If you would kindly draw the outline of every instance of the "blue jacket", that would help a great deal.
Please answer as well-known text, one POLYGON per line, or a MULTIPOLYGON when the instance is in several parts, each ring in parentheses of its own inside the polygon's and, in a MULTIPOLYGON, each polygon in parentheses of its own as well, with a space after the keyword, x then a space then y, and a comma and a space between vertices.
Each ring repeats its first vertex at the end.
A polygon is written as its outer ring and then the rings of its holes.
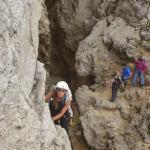
POLYGON ((122 69, 122 73, 121 77, 124 79, 129 79, 130 77, 131 71, 129 66, 124 67, 122 69))

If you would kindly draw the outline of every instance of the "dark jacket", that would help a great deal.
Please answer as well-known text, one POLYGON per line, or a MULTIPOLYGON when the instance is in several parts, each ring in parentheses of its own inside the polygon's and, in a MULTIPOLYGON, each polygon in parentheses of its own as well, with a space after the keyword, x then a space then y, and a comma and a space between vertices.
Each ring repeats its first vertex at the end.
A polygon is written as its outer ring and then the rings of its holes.
MULTIPOLYGON (((50 112, 52 117, 60 113, 63 108, 65 105, 67 98, 66 94, 60 102, 58 102, 55 100, 54 99, 49 102, 49 106, 50 112)), ((70 115, 68 109, 62 117, 69 117, 70 115)))

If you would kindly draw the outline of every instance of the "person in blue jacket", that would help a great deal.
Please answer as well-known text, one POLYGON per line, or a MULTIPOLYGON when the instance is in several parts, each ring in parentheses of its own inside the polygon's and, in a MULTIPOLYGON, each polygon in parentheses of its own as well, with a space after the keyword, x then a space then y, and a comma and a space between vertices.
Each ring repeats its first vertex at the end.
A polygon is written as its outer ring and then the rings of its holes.
POLYGON ((126 87, 128 81, 131 76, 131 71, 130 67, 126 64, 123 64, 123 66, 121 72, 121 79, 123 83, 124 87, 123 88, 124 91, 126 87))

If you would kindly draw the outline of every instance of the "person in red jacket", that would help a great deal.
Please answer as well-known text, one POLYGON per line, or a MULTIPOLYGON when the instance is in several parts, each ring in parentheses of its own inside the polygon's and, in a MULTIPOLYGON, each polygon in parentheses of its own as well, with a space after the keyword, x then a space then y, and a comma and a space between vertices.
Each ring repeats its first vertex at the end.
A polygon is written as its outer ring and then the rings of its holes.
POLYGON ((140 81, 141 87, 143 87, 145 83, 144 76, 144 75, 147 70, 147 66, 144 59, 141 57, 137 59, 134 64, 135 66, 134 74, 133 77, 132 82, 132 86, 135 86, 136 84, 137 78, 140 77, 140 81))

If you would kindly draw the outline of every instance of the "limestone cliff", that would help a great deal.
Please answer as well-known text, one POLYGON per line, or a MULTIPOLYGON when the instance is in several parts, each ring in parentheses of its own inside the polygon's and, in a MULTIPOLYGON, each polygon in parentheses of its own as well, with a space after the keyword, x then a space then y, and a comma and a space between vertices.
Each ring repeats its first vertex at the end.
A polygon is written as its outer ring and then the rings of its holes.
MULTIPOLYGON (((92 31, 95 25, 101 22, 105 22, 105 23, 102 29, 97 29, 101 38, 100 43, 105 46, 105 50, 109 50, 113 55, 117 54, 118 59, 123 58, 125 61, 129 58, 134 57, 134 58, 142 54, 143 54, 145 59, 149 62, 149 59, 146 54, 149 50, 149 40, 150 31, 149 18, 150 10, 149 5, 149 0, 144 0, 140 1, 134 0, 128 0, 124 1, 120 0, 108 0, 104 1, 100 0, 69 0, 71 1, 65 0, 56 1, 52 0, 46 0, 44 6, 47 12, 47 18, 49 19, 49 23, 43 23, 46 25, 44 28, 49 30, 50 35, 46 33, 40 33, 40 40, 45 42, 44 46, 40 41, 39 54, 40 52, 39 59, 46 64, 48 72, 49 72, 51 77, 58 76, 65 78, 67 78, 70 83, 73 80, 77 80, 78 77, 89 77, 96 78, 99 76, 95 75, 96 70, 94 65, 89 64, 90 62, 95 61, 93 58, 87 58, 93 56, 87 56, 86 53, 89 53, 89 50, 85 50, 81 52, 81 41, 85 39, 92 31), (85 59, 78 55, 85 53, 85 59), (64 71, 63 67, 64 65, 67 71, 64 71), (85 71, 87 68, 89 69, 85 74, 85 71), (78 76, 75 74, 77 69, 78 76), (55 66, 60 66, 59 69, 55 66), (76 64, 76 71, 74 65, 75 66, 76 64), (88 68, 93 68, 92 70, 88 68)), ((100 82, 98 78, 95 82, 100 82)), ((43 28, 39 30, 43 32, 43 28)))
POLYGON ((43 101, 43 97, 45 93, 45 71, 43 67, 43 64, 37 61, 38 53, 38 45, 39 41, 38 34, 39 27, 38 29, 39 20, 41 16, 41 0, 18 0, 14 1, 8 0, 2 0, 0 3, 0 47, 0 114, 0 149, 3 150, 44 150, 71 149, 70 145, 69 140, 64 130, 59 127, 56 129, 51 119, 48 107, 43 101))
POLYGON ((115 105, 110 102, 110 87, 108 87, 108 81, 110 81, 113 71, 121 68, 122 63, 127 63, 131 60, 142 55, 149 67, 150 61, 150 55, 149 51, 150 45, 150 0, 89 0, 46 0, 44 6, 47 12, 48 23, 46 23, 41 19, 40 31, 43 31, 42 27, 43 23, 46 25, 45 29, 48 29, 48 34, 40 32, 40 41, 39 52, 43 52, 39 56, 40 60, 47 64, 47 70, 49 73, 51 78, 62 77, 66 79, 75 88, 83 83, 89 86, 82 87, 77 90, 76 95, 81 113, 81 121, 83 128, 85 138, 87 142, 92 149, 128 150, 148 150, 150 147, 149 120, 149 95, 150 71, 146 76, 147 87, 144 89, 137 88, 133 89, 128 86, 127 91, 119 94, 118 100, 115 105), (44 46, 42 41, 46 42, 44 46))

